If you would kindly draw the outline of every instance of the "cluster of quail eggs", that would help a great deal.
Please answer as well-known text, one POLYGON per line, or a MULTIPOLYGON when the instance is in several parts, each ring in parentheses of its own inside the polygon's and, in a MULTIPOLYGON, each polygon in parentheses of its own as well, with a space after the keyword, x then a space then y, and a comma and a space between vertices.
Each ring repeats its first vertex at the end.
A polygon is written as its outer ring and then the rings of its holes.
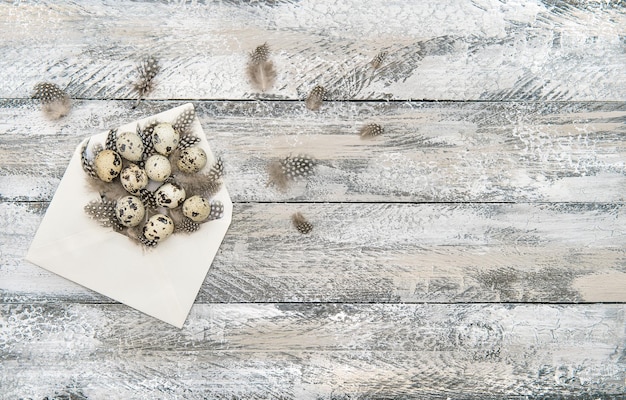
POLYGON ((128 228, 141 228, 139 240, 144 244, 153 246, 172 235, 176 229, 174 221, 168 214, 175 209, 181 210, 184 217, 197 224, 204 222, 211 216, 212 206, 216 205, 201 195, 192 195, 186 192, 185 188, 172 177, 173 165, 184 174, 195 174, 202 170, 207 163, 207 153, 199 146, 179 146, 181 137, 172 124, 164 122, 152 127, 148 140, 140 135, 140 130, 123 132, 111 131, 107 140, 107 148, 99 150, 92 161, 83 159, 83 166, 88 173, 100 181, 110 184, 120 184, 126 193, 115 201, 114 210, 115 221, 110 225, 128 228), (151 205, 156 211, 150 214, 151 205), (171 157, 175 151, 177 157, 171 157))

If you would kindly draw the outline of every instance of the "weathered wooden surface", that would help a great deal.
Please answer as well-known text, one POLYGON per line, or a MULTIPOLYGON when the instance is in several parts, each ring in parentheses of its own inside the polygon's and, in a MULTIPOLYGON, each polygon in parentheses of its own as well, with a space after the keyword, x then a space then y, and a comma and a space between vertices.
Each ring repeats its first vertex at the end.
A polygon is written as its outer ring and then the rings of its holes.
POLYGON ((399 399, 516 399, 549 398, 623 399, 626 392, 626 212, 626 4, 622 1, 455 0, 430 1, 207 1, 191 2, 34 2, 0 2, 0 399, 399 399), (85 137, 192 100, 212 148, 226 163, 228 188, 235 203, 234 220, 183 329, 178 330, 22 260, 77 144, 85 137), (307 152, 320 161, 314 177, 283 192, 267 184, 266 166, 278 157, 307 152), (65 87, 75 101, 71 114, 59 121, 46 120, 29 94, 42 79, 65 87), (248 52, 267 41, 278 73, 276 86, 266 93, 255 93, 244 74, 248 52), (152 98, 135 108, 130 90, 137 62, 148 53, 158 57, 162 66, 152 98), (307 111, 302 100, 317 83, 328 88, 328 99, 318 112, 307 111), (315 225, 311 235, 299 235, 288 220, 298 210, 315 225), (368 141, 358 138, 359 128, 370 122, 382 124, 386 134, 368 141), (388 54, 375 71, 368 62, 381 51, 388 54))
POLYGON ((278 76, 276 87, 262 97, 301 99, 318 83, 328 88, 332 99, 569 100, 626 100, 626 11, 622 0, 592 1, 556 1, 434 0, 414 2, 359 1, 285 1, 163 2, 0 2, 0 72, 0 98, 28 97, 35 83, 45 79, 66 86, 75 98, 129 98, 137 61, 149 53, 158 56, 163 67, 154 99, 229 99, 258 97, 243 75, 248 53, 265 41, 272 47, 278 76), (388 53, 380 69, 373 71, 368 64, 380 52, 388 53))
MULTIPOLYGON (((626 301, 626 207, 621 204, 441 204, 269 204, 235 204, 232 224, 197 298, 197 302, 450 302, 567 302, 626 301), (314 225, 314 231, 308 236, 301 235, 291 226, 290 215, 300 210, 314 225)), ((60 300, 85 302, 107 302, 111 301, 22 260, 41 220, 46 204, 28 203, 0 203, 0 250, 3 256, 0 265, 0 302, 38 302, 60 300)))
POLYGON ((183 331, 173 328, 121 305, 0 305, 0 343, 2 347, 0 385, 6 398, 39 398, 63 395, 78 399, 105 398, 114 392, 118 398, 271 398, 294 399, 343 398, 479 398, 483 399, 524 398, 619 398, 626 389, 623 359, 625 336, 624 330, 626 306, 622 305, 551 306, 547 305, 370 305, 329 304, 195 305, 183 331))
MULTIPOLYGON (((301 102, 195 102, 198 115, 214 151, 222 156, 226 164, 228 189, 234 201, 284 201, 477 202, 546 201, 609 202, 626 200, 626 103, 481 103, 432 103, 412 102, 390 103, 329 103, 316 113, 307 110, 301 102), (320 161, 316 174, 307 184, 297 184, 285 193, 268 186, 267 166, 273 159, 306 152, 320 161), (357 132, 368 122, 380 123, 386 130, 384 136, 362 141, 357 132)), ((0 196, 7 200, 46 201, 51 199, 74 149, 85 137, 173 107, 181 102, 147 102, 132 111, 133 102, 91 101, 78 102, 67 119, 54 123, 45 120, 35 103, 30 101, 0 101, 0 119, 7 124, 0 128, 0 196)))

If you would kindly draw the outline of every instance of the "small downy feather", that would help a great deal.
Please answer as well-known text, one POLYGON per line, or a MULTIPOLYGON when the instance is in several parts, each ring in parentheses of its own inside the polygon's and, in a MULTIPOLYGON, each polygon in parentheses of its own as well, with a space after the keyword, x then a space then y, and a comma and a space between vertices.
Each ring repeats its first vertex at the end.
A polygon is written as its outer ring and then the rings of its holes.
POLYGON ((316 163, 313 158, 307 155, 298 155, 294 157, 289 156, 281 161, 281 166, 284 174, 291 180, 296 180, 302 178, 306 178, 310 176, 313 172, 316 163))
POLYGON ((178 167, 178 160, 180 159, 180 155, 181 149, 177 146, 174 150, 169 156, 168 158, 170 162, 171 169, 170 174, 170 176, 177 176, 180 174, 180 170, 178 167))
POLYGON ((381 67, 386 58, 388 53, 384 51, 380 51, 370 62, 370 66, 375 70, 381 67))
MULTIPOLYGON (((199 195, 208 198, 215 196, 220 190, 223 183, 221 179, 224 173, 224 165, 222 159, 218 157, 215 162, 211 167, 208 172, 188 175, 189 174, 183 174, 177 175, 177 179, 182 186, 185 187, 188 198, 192 195, 199 195)), ((172 163, 173 167, 177 163, 172 163)))
POLYGON ((153 141, 152 140, 151 138, 155 128, 160 122, 156 120, 150 120, 144 127, 142 131, 144 136, 145 135, 148 139, 149 141, 153 141))
POLYGON ((381 125, 374 123, 364 125, 360 130, 359 133, 362 139, 370 138, 378 136, 383 134, 384 133, 384 129, 381 125))
POLYGON ((160 67, 157 59, 151 56, 149 56, 142 60, 137 67, 138 79, 133 85, 132 90, 137 95, 137 102, 134 107, 138 105, 140 101, 155 89, 156 83, 154 79, 160 70, 160 67))
POLYGON ((147 239, 141 232, 135 236, 134 239, 136 239, 140 243, 145 246, 149 248, 155 247, 159 243, 155 240, 151 240, 147 239))
POLYGON ((109 130, 105 144, 105 148, 109 150, 116 151, 117 151, 117 129, 113 129, 109 130))
POLYGON ((89 140, 85 140, 81 150, 81 162, 83 170, 91 177, 93 178, 97 178, 97 176, 94 167, 93 160, 89 159, 87 155, 87 150, 89 142, 89 140))
POLYGON ((220 219, 224 216, 224 206, 222 202, 218 200, 215 200, 210 202, 211 208, 210 213, 206 221, 210 221, 220 219))
POLYGON ((317 162, 311 157, 307 155, 299 155, 294 157, 290 156, 286 157, 283 159, 273 162, 269 165, 268 172, 270 177, 269 184, 273 184, 281 190, 286 190, 290 182, 310 177, 313 173, 317 162))
POLYGON ((141 165, 143 168, 143 162, 150 156, 154 153, 154 146, 152 136, 154 129, 159 123, 156 121, 151 121, 145 125, 143 129, 137 124, 136 131, 141 138, 144 149, 142 156, 142 161, 141 165))
POLYGON ((115 179, 114 181, 110 182, 105 182, 97 178, 93 179, 87 179, 87 184, 91 191, 96 193, 100 193, 101 196, 106 197, 112 199, 117 199, 124 196, 128 195, 128 193, 123 187, 119 179, 115 179))
POLYGON ((270 50, 266 42, 265 44, 259 46, 249 55, 249 59, 247 67, 247 75, 253 87, 257 90, 264 92, 270 89, 274 85, 276 77, 276 73, 273 62, 269 60, 270 50))
POLYGON ((182 137, 181 136, 178 144, 177 149, 182 150, 193 146, 199 143, 200 142, 200 138, 190 134, 187 135, 182 137))
POLYGON ((195 232, 199 230, 201 225, 198 223, 193 221, 184 215, 178 225, 175 224, 177 231, 178 231, 186 233, 191 233, 195 232))
POLYGON ((192 133, 192 128, 195 118, 195 108, 192 107, 185 110, 178 115, 172 124, 174 130, 178 132, 180 136, 178 144, 175 151, 171 156, 170 159, 172 166, 172 174, 178 171, 177 164, 174 160, 178 159, 181 150, 198 144, 201 140, 192 133))
POLYGON ((104 150, 104 149, 101 143, 97 143, 93 146, 92 150, 92 154, 97 155, 100 151, 104 150))
POLYGON ((180 113, 172 124, 172 126, 179 134, 182 137, 189 134, 195 118, 195 108, 192 107, 187 109, 180 113))
POLYGON ((284 173, 280 161, 275 161, 270 163, 268 167, 268 171, 269 179, 267 186, 271 185, 275 186, 282 191, 284 191, 288 188, 289 184, 289 179, 284 173))
POLYGON ((188 195, 199 195, 203 197, 210 198, 216 195, 221 190, 222 184, 222 180, 215 180, 208 174, 195 174, 189 179, 188 176, 180 175, 178 181, 185 188, 188 195))
POLYGON ((147 189, 141 189, 139 192, 139 196, 144 206, 147 210, 156 210, 157 206, 156 200, 154 194, 154 193, 147 189))
POLYGON ((55 120, 61 118, 69 113, 71 108, 71 101, 69 95, 57 85, 49 82, 43 82, 35 85, 32 98, 40 100, 44 114, 50 119, 55 120))
POLYGON ((90 217, 98 222, 102 227, 110 227, 119 232, 123 231, 125 228, 118 220, 115 213, 116 201, 106 197, 102 197, 101 200, 92 201, 85 206, 84 210, 90 217))
POLYGON ((319 110, 323 103, 326 92, 325 88, 317 84, 312 90, 308 96, 305 102, 305 106, 310 110, 315 111, 319 110))
POLYGON ((175 228, 175 233, 192 233, 197 231, 201 227, 200 223, 193 221, 187 217, 183 214, 181 208, 170 209, 168 215, 172 218, 175 228))
POLYGON ((292 222, 295 228, 302 234, 307 234, 311 232, 313 228, 313 225, 299 212, 295 212, 291 217, 292 222))
POLYGON ((208 173, 209 176, 214 180, 218 180, 222 178, 224 174, 224 165, 222 160, 221 157, 217 157, 216 161, 213 163, 208 173))

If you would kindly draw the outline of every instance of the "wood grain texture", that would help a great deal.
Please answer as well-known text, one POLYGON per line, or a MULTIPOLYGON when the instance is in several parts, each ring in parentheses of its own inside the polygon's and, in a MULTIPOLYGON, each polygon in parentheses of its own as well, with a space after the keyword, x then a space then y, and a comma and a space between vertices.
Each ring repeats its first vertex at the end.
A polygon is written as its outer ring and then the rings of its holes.
POLYGON ((137 398, 333 399, 412 398, 437 399, 451 397, 463 399, 580 398, 618 398, 626 389, 624 381, 625 305, 552 306, 546 305, 364 305, 328 304, 318 305, 262 304, 195 305, 183 330, 178 330, 120 305, 84 305, 80 304, 36 305, 0 305, 0 386, 6 398, 40 398, 62 394, 91 399, 112 398, 137 398))
POLYGON ((105 399, 462 399, 626 399, 626 41, 626 3, 622 0, 466 0, 384 1, 290 0, 96 1, 16 1, 0 3, 0 399, 92 400, 105 399), (181 331, 30 264, 23 259, 74 150, 83 138, 179 105, 192 99, 214 152, 225 159, 227 187, 235 203, 232 225, 181 331), (268 184, 267 166, 282 157, 306 152, 319 161, 314 177, 283 192, 268 184), (39 81, 50 81, 66 89, 75 102, 70 115, 58 121, 48 121, 29 95, 39 81), (249 52, 266 41, 278 74, 274 88, 264 94, 253 90, 245 75, 249 52), (135 109, 131 89, 138 61, 151 54, 161 61, 155 91, 135 109), (318 112, 307 110, 303 101, 315 85, 323 85, 328 95, 318 112), (299 211, 314 225, 311 234, 299 235, 289 218, 299 211), (368 123, 381 124, 385 134, 369 140, 359 138, 359 130, 368 123), (377 69, 369 62, 381 55, 377 69))
POLYGON ((67 88, 73 98, 130 98, 130 87, 136 76, 135 65, 144 55, 155 54, 163 66, 154 99, 237 99, 258 97, 244 77, 247 54, 265 41, 271 46, 278 74, 276 87, 262 98, 303 99, 316 83, 327 87, 330 99, 535 100, 626 100, 626 41, 626 8, 622 0, 594 1, 558 1, 434 0, 414 2, 357 1, 296 1, 108 2, 104 1, 51 3, 26 1, 0 3, 0 47, 0 98, 26 98, 39 80, 52 81, 67 88), (387 54, 379 69, 373 70, 368 64, 380 51, 387 54))
MULTIPOLYGON (((626 302, 626 207, 616 204, 360 204, 270 204, 236 204, 231 225, 197 298, 197 302, 483 302, 626 302), (296 211, 302 212, 315 227, 310 235, 300 235, 291 224, 290 217, 296 211)), ((0 302, 46 302, 51 301, 106 302, 110 300, 53 275, 22 260, 44 213, 45 204, 0 203, 0 238, 2 257, 0 268, 0 302)))
MULTIPOLYGON (((423 202, 533 202, 541 201, 622 202, 626 199, 626 103, 539 103, 531 102, 491 103, 426 103, 422 102, 380 103, 327 103, 319 113, 309 112, 301 102, 251 102, 195 102, 197 112, 212 147, 225 161, 229 193, 236 202, 260 201, 423 202), (268 185, 267 166, 277 158, 306 152, 320 161, 315 176, 307 182, 294 185, 286 193, 268 185), (385 134, 371 140, 362 140, 358 134, 360 128, 371 121, 385 127, 385 134)), ((176 106, 179 102, 147 102, 132 111, 132 101, 80 101, 66 119, 50 124, 33 101, 0 100, 0 120, 6 121, 0 128, 0 198, 10 201, 50 201, 76 145, 86 137, 176 106)))

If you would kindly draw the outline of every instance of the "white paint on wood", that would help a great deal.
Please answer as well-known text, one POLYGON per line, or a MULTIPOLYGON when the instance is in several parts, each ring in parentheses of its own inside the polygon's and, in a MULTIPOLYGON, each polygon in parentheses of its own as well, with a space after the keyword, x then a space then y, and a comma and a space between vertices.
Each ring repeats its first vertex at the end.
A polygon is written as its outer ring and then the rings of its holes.
POLYGON ((469 0, 374 2, 323 0, 237 2, 0 2, 0 359, 0 398, 113 398, 245 398, 318 399, 405 398, 618 398, 626 392, 624 304, 396 304, 434 302, 624 302, 626 234, 623 203, 626 199, 626 51, 626 15, 622 1, 469 0), (234 222, 183 330, 179 331, 25 262, 23 257, 75 146, 85 137, 180 104, 175 99, 245 99, 258 101, 197 102, 199 115, 213 147, 225 158, 229 190, 237 202, 234 222), (74 99, 129 99, 136 63, 146 54, 156 54, 163 67, 153 99, 131 111, 132 100, 76 101, 71 115, 58 121, 47 121, 29 98, 33 86, 44 79, 65 87, 74 99), (284 193, 266 187, 266 165, 278 157, 308 151, 321 162, 315 178, 284 193), (276 88, 262 95, 253 92, 244 75, 247 53, 265 41, 271 46, 278 73, 276 88), (328 99, 317 113, 306 110, 300 100, 319 83, 328 90, 328 99), (314 225, 312 235, 300 236, 290 224, 289 215, 301 210, 314 225), (363 123, 383 124, 386 134, 365 142, 356 136, 363 123), (354 99, 370 100, 445 99, 482 102, 452 103, 345 102, 354 99), (372 70, 368 62, 382 51, 388 54, 378 70, 372 70))
MULTIPOLYGON (((226 167, 228 189, 234 201, 345 201, 418 202, 543 201, 608 202, 626 201, 626 109, 623 103, 375 103, 327 103, 321 112, 309 112, 302 103, 268 102, 197 102, 196 109, 214 151, 223 157, 226 167), (320 161, 316 173, 309 182, 295 185, 286 194, 268 185, 267 166, 277 158, 306 152, 320 161), (372 140, 361 140, 358 134, 360 127, 369 122, 381 123, 386 134, 372 140)), ((0 118, 9 123, 0 136, 0 194, 6 200, 49 201, 76 146, 86 137, 172 107, 178 103, 149 102, 132 111, 129 102, 103 101, 78 102, 68 119, 51 124, 44 119, 34 103, 7 101, 0 106, 0 118)))
POLYGON ((196 305, 182 331, 175 329, 121 305, 58 304, 54 305, 5 305, 0 306, 0 341, 3 351, 0 385, 3 394, 10 398, 40 398, 65 393, 91 398, 119 397, 198 398, 257 398, 278 397, 292 399, 334 398, 335 394, 357 398, 418 396, 422 398, 439 398, 459 393, 462 398, 513 398, 517 396, 608 396, 621 394, 625 391, 623 362, 619 356, 624 348, 624 305, 618 305, 466 305, 234 304, 196 305))
POLYGON ((592 275, 577 277, 572 283, 572 287, 580 293, 587 301, 596 302, 622 302, 625 300, 623 294, 626 290, 626 273, 622 271, 614 271, 606 273, 597 273, 592 275))
POLYGON ((620 1, 596 2, 507 1, 484 0, 399 2, 371 1, 365 6, 361 1, 303 0, 274 2, 212 1, 196 3, 122 2, 0 3, 1 69, 0 97, 28 97, 34 85, 44 79, 66 87, 74 98, 130 98, 130 84, 135 78, 134 65, 146 54, 156 54, 163 67, 154 99, 232 99, 257 97, 246 79, 244 71, 248 52, 265 41, 271 46, 278 73, 276 88, 264 97, 302 99, 315 84, 325 85, 333 99, 388 99, 521 100, 626 100, 626 54, 623 49, 626 32, 626 15, 620 1), (369 66, 370 60, 382 50, 388 53, 380 69, 374 71, 369 66))
MULTIPOLYGON (((521 301, 546 302, 625 301, 624 283, 626 238, 626 223, 623 206, 608 204, 323 204, 271 204, 235 204, 231 227, 200 291, 197 302, 448 302, 521 301), (312 222, 314 229, 310 235, 301 235, 291 226, 290 216, 299 210, 312 222)), ((3 257, 0 267, 0 301, 9 302, 62 300, 88 302, 109 300, 56 277, 24 261, 23 257, 41 220, 43 211, 26 203, 0 203, 0 240, 3 257)))

